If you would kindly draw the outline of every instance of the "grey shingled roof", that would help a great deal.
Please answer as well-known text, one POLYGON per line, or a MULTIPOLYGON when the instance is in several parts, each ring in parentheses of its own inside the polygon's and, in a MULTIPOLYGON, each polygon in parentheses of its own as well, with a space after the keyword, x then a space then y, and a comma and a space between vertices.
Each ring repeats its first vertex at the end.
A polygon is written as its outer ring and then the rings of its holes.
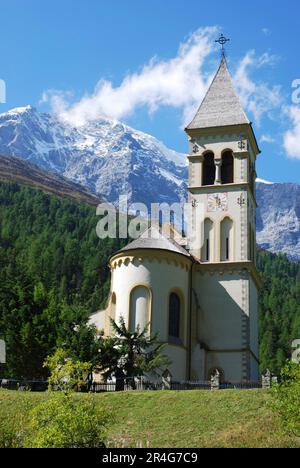
POLYGON ((251 124, 243 109, 240 101, 235 91, 230 74, 228 70, 226 59, 223 57, 219 68, 207 93, 194 118, 187 128, 187 129, 197 129, 224 126, 244 124, 251 124))
POLYGON ((175 240, 166 238, 165 236, 160 233, 157 229, 152 227, 146 231, 137 239, 131 242, 126 246, 120 250, 120 252, 132 250, 143 249, 155 249, 171 251, 177 253, 181 254, 188 257, 192 257, 187 250, 176 242, 175 240), (159 235, 159 238, 156 237, 159 235))

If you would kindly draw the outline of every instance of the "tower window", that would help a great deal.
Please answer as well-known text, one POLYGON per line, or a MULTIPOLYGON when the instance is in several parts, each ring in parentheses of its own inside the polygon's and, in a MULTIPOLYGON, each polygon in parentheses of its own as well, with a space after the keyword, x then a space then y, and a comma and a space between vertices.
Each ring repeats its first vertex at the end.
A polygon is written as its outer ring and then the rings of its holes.
POLYGON ((213 153, 208 153, 204 156, 203 169, 203 176, 202 185, 205 186, 210 185, 214 185, 215 181, 216 168, 215 167, 214 157, 213 153))
POLYGON ((180 300, 179 296, 175 293, 171 293, 170 295, 169 302, 169 338, 174 339, 179 339, 180 337, 180 309, 181 307, 180 300))
POLYGON ((208 238, 206 241, 206 261, 209 262, 210 258, 210 241, 208 238))
POLYGON ((221 261, 232 261, 233 259, 233 222, 230 218, 226 217, 222 222, 221 225, 221 261))
POLYGON ((203 262, 208 262, 212 261, 212 251, 214 243, 214 229, 213 231, 214 226, 212 221, 208 218, 206 218, 204 222, 204 239, 201 258, 203 262))
POLYGON ((233 183, 234 181, 234 159, 231 151, 226 151, 222 156, 221 177, 222 184, 226 184, 233 183))

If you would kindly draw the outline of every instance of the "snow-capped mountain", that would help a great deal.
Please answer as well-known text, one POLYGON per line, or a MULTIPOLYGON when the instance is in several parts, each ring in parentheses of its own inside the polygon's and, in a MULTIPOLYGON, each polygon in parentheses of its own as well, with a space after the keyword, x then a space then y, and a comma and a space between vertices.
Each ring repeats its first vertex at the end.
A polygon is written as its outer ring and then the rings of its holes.
POLYGON ((109 201, 116 202, 120 194, 127 194, 130 201, 145 203, 182 200, 185 195, 187 173, 186 160, 185 156, 169 149, 152 136, 135 130, 119 122, 106 119, 99 120, 79 128, 74 128, 60 121, 52 115, 39 113, 33 108, 29 106, 15 109, 0 115, 0 153, 21 157, 40 166, 44 169, 54 171, 86 187, 95 193, 103 195, 109 201))
POLYGON ((264 181, 257 182, 257 196, 259 208, 257 214, 257 241, 260 246, 275 253, 282 252, 286 254, 291 258, 296 260, 300 260, 300 186, 296 184, 274 184, 264 181))
MULTIPOLYGON (((135 130, 121 123, 107 119, 102 119, 79 128, 74 128, 58 120, 55 116, 39 113, 33 108, 29 106, 0 114, 0 154, 17 156, 36 164, 44 169, 56 172, 86 187, 93 192, 102 195, 111 202, 117 202, 119 195, 127 194, 130 201, 142 202, 148 205, 152 202, 172 202, 184 199, 186 195, 187 177, 187 168, 185 155, 172 151, 152 136, 135 130)), ((292 258, 300 261, 300 186, 296 184, 276 184, 258 179, 257 190, 259 208, 257 215, 257 239, 260 246, 274 252, 284 252, 292 258)))

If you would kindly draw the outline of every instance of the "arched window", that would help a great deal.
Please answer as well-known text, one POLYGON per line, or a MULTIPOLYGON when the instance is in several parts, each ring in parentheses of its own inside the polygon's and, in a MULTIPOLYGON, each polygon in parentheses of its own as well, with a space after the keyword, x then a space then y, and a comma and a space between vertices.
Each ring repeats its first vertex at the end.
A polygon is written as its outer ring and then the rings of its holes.
POLYGON ((205 262, 209 262, 213 261, 214 241, 213 223, 208 217, 204 222, 204 241, 202 251, 202 261, 205 262))
POLYGON ((179 340, 180 338, 180 324, 181 316, 180 318, 181 312, 181 302, 179 297, 176 293, 172 292, 170 295, 169 300, 169 338, 171 341, 175 339, 175 340, 179 340))
POLYGON ((221 180, 222 184, 226 184, 233 183, 234 181, 234 160, 233 155, 231 151, 226 151, 222 156, 221 176, 221 180))
POLYGON ((131 331, 136 331, 138 327, 141 332, 146 326, 149 326, 150 318, 150 292, 148 288, 143 286, 140 286, 133 289, 130 296, 130 308, 129 327, 131 331))
POLYGON ((214 154, 212 153, 208 153, 204 155, 203 168, 202 186, 210 185, 214 185, 215 181, 216 167, 215 169, 214 154))
POLYGON ((222 221, 221 226, 221 261, 233 261, 233 222, 230 218, 226 218, 222 221))

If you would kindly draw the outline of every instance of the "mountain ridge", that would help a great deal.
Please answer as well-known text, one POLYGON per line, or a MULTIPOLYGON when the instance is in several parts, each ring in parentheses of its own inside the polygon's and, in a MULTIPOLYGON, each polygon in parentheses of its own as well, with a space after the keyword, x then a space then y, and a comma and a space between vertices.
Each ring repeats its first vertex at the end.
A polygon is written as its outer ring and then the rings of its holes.
POLYGON ((0 155, 0 181, 6 181, 18 183, 29 186, 33 188, 39 189, 46 193, 52 194, 63 198, 67 197, 78 202, 96 206, 102 202, 100 198, 83 187, 70 181, 59 175, 44 171, 37 166, 14 156, 8 156, 0 155))
MULTIPOLYGON (((186 155, 170 150, 162 143, 152 136, 136 130, 120 122, 103 118, 79 128, 75 128, 62 122, 53 115, 38 112, 35 108, 28 106, 21 108, 17 108, 0 115, 0 152, 8 157, 15 156, 37 165, 43 170, 50 171, 84 187, 91 193, 102 196, 110 202, 117 203, 120 195, 127 194, 129 203, 136 202, 145 204, 184 201, 186 197, 188 171, 186 155)), ((300 260, 300 186, 296 184, 279 184, 257 179, 257 197, 259 207, 257 213, 257 240, 259 245, 275 253, 284 252, 293 260, 300 260)))

